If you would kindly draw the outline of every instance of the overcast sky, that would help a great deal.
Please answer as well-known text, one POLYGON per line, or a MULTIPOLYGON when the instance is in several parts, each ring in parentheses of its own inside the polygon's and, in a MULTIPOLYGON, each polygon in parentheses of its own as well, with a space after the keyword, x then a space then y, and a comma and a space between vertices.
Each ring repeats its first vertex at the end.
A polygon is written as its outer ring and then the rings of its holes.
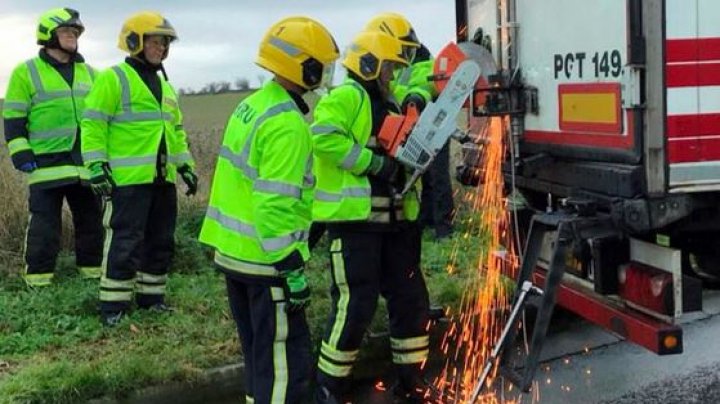
MULTIPOLYGON (((38 47, 35 42, 35 33, 38 15, 50 8, 70 7, 78 10, 87 29, 80 39, 80 51, 90 64, 98 68, 107 68, 123 60, 124 54, 117 47, 117 37, 124 19, 137 11, 152 10, 161 12, 174 26, 181 40, 172 45, 169 57, 165 63, 170 80, 177 87, 199 89, 209 82, 222 80, 234 83, 236 78, 246 77, 254 87, 258 85, 258 75, 270 76, 253 64, 260 39, 270 25, 281 18, 292 15, 305 15, 315 18, 327 26, 343 51, 351 39, 375 13, 393 11, 404 14, 412 22, 420 39, 434 54, 454 37, 454 0, 386 0, 382 1, 314 0, 127 0, 119 1, 79 0, 56 1, 44 0, 0 0, 0 23, 5 33, 0 43, 0 97, 4 97, 10 74, 15 65, 37 54, 38 47)), ((342 75, 339 71, 336 78, 342 75)))

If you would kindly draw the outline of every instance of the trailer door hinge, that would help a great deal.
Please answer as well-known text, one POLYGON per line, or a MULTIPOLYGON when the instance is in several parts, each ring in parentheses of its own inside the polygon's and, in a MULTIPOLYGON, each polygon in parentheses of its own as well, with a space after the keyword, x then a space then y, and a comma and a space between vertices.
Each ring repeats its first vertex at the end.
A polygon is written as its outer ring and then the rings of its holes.
POLYGON ((641 69, 633 66, 625 66, 622 73, 621 86, 621 91, 622 105, 624 109, 629 109, 641 107, 641 69))

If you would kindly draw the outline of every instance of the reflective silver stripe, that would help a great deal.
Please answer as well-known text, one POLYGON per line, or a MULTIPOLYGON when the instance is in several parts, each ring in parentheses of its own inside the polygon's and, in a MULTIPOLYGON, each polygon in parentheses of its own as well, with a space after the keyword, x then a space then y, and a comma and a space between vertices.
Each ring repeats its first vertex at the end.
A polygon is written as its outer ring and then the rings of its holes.
POLYGON ((315 177, 312 170, 313 166, 313 157, 314 156, 310 155, 306 164, 305 173, 303 179, 303 186, 310 188, 314 187, 315 183, 315 177))
POLYGON ((72 95, 75 96, 86 96, 89 92, 89 90, 85 88, 77 88, 72 91, 72 95))
POLYGON ((209 206, 205 216, 216 221, 223 227, 227 229, 249 237, 258 237, 254 226, 240 221, 229 216, 222 214, 216 207, 209 206))
POLYGON ((121 85, 121 96, 123 112, 111 118, 115 122, 130 122, 151 121, 155 121, 159 119, 170 122, 174 122, 174 116, 170 113, 161 110, 157 111, 132 112, 131 95, 129 80, 124 70, 119 66, 113 66, 112 68, 118 77, 121 85))
POLYGON ((43 139, 63 137, 71 137, 75 136, 77 129, 75 128, 57 128, 59 129, 54 129, 43 131, 30 132, 29 136, 31 140, 32 139, 43 139))
POLYGON ((121 93, 122 107, 124 112, 127 113, 131 112, 130 89, 129 82, 127 76, 123 70, 118 66, 113 66, 112 69, 115 72, 119 79, 121 87, 121 93))
POLYGON ((118 158, 114 158, 110 160, 110 164, 111 168, 124 167, 131 167, 144 165, 155 164, 157 160, 157 156, 143 156, 141 157, 134 157, 118 158))
POLYGON ((398 84, 401 85, 408 85, 412 74, 412 69, 411 67, 407 67, 405 68, 404 68, 398 80, 398 84))
POLYGON ((362 149, 358 144, 353 144, 352 148, 348 154, 341 163, 340 167, 346 170, 350 170, 354 167, 358 160, 360 156, 362 149))
POLYGON ((83 114, 83 118, 88 119, 95 120, 99 120, 103 121, 108 122, 113 118, 112 116, 96 110, 86 109, 83 114))
POLYGON ((29 111, 30 107, 28 103, 20 102, 15 102, 11 101, 9 102, 5 101, 3 105, 3 109, 6 110, 11 110, 26 113, 29 111))
POLYGON ((92 81, 94 82, 95 80, 96 74, 95 69, 88 65, 86 65, 88 71, 92 81))
POLYGON ((34 86, 38 96, 39 96, 45 92, 40 77, 39 73, 33 59, 26 62, 33 86, 34 86))
MULTIPOLYGON (((34 88, 35 86, 36 93, 33 97, 33 102, 37 103, 62 98, 70 98, 74 95, 72 90, 68 90, 46 91, 42 83, 39 73, 35 64, 34 59, 26 61, 26 63, 34 88)), ((78 91, 76 95, 86 95, 87 91, 82 92, 78 91)))
POLYGON ((378 146, 378 142, 376 137, 375 136, 371 136, 368 140, 366 144, 366 147, 373 148, 378 146))
POLYGON ((82 157, 84 161, 97 160, 107 160, 107 156, 105 152, 97 151, 92 151, 94 152, 90 152, 82 153, 82 157))
POLYGON ((116 115, 111 119, 115 122, 129 122, 152 121, 156 121, 159 119, 170 122, 174 122, 174 117, 171 113, 156 111, 150 112, 126 112, 116 115))
POLYGON ((337 127, 330 125, 315 125, 317 126, 312 126, 311 129, 312 134, 317 135, 327 134, 332 133, 343 133, 345 132, 341 129, 337 127))
POLYGON ((265 251, 275 251, 283 249, 291 245, 296 242, 301 241, 307 241, 309 233, 306 231, 297 231, 288 235, 274 238, 266 239, 261 239, 261 245, 265 251))
POLYGON ((214 258, 214 262, 226 269, 232 270, 255 275, 274 276, 278 276, 279 272, 271 265, 266 265, 248 262, 226 256, 216 250, 214 258))
POLYGON ((36 65, 35 65, 34 59, 26 62, 33 86, 35 87, 36 93, 33 97, 33 102, 37 103, 59 98, 65 98, 72 97, 72 93, 70 90, 46 91, 43 85, 36 65))
MULTIPOLYGON (((258 238, 256 230, 254 226, 231 217, 224 214, 214 207, 208 207, 206 217, 217 221, 222 227, 248 237, 258 238)), ((297 231, 288 235, 260 240, 262 247, 265 251, 273 251, 282 249, 297 241, 306 241, 309 235, 307 231, 297 231)))
POLYGON ((298 186, 293 185, 275 181, 261 180, 256 180, 253 185, 254 190, 263 192, 270 193, 287 196, 294 198, 300 199, 302 193, 302 189, 298 186))
POLYGON ((302 52, 301 50, 291 44, 280 39, 276 37, 270 37, 269 43, 279 48, 284 52, 290 56, 293 57, 300 55, 302 52))
POLYGON ((238 155, 234 154, 227 146, 222 146, 219 155, 220 158, 224 158, 230 161, 235 167, 239 169, 249 178, 253 180, 257 179, 258 173, 256 169, 248 165, 247 160, 248 156, 244 154, 238 155))
POLYGON ((315 199, 320 201, 329 202, 336 202, 340 201, 344 197, 370 197, 371 192, 370 188, 361 188, 344 188, 341 192, 341 194, 325 192, 326 191, 316 190, 315 193, 315 199))
POLYGON ((168 156, 168 162, 169 162, 178 166, 182 165, 184 163, 188 163, 192 161, 192 157, 189 152, 184 152, 182 153, 168 156))
POLYGON ((228 160, 237 168, 241 170, 249 178, 254 180, 258 178, 257 170, 249 165, 248 161, 253 138, 260 125, 270 118, 281 113, 289 111, 298 111, 296 104, 291 101, 273 106, 269 109, 255 121, 254 125, 243 146, 243 148, 240 154, 236 154, 226 146, 222 145, 219 156, 228 160))
POLYGON ((33 101, 37 103, 42 102, 63 98, 71 98, 74 94, 69 90, 62 90, 60 91, 53 91, 38 93, 33 97, 33 101))

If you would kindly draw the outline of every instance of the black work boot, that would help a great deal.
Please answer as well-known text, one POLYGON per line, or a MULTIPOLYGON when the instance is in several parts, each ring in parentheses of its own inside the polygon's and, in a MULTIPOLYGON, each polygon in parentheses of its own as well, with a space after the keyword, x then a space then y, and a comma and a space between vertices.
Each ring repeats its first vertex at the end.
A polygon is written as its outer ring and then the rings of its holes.
POLYGON ((101 323, 106 327, 111 328, 117 326, 127 314, 123 311, 101 311, 101 323))
POLYGON ((156 313, 171 313, 175 311, 173 307, 170 306, 163 302, 159 302, 161 303, 156 303, 148 306, 144 306, 138 307, 141 309, 156 313))
POLYGON ((342 404, 349 403, 349 400, 344 400, 339 397, 337 397, 326 387, 322 385, 319 385, 316 390, 315 397, 315 404, 342 404))

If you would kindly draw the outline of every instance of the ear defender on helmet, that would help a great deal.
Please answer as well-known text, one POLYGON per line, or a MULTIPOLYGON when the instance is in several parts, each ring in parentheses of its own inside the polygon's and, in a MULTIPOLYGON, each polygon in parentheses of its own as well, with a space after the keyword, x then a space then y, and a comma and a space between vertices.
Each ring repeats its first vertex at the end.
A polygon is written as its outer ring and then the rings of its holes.
POLYGON ((370 80, 377 79, 380 75, 380 71, 384 63, 395 63, 402 66, 406 66, 410 63, 403 54, 402 43, 397 39, 385 33, 378 31, 363 31, 354 38, 346 53, 343 64, 348 70, 354 73, 364 80, 370 80))
POLYGON ((132 56, 136 56, 142 52, 144 47, 144 37, 150 35, 156 35, 168 37, 171 42, 179 38, 174 28, 167 19, 157 12, 147 11, 142 11, 131 16, 124 22, 118 38, 118 47, 132 56))

